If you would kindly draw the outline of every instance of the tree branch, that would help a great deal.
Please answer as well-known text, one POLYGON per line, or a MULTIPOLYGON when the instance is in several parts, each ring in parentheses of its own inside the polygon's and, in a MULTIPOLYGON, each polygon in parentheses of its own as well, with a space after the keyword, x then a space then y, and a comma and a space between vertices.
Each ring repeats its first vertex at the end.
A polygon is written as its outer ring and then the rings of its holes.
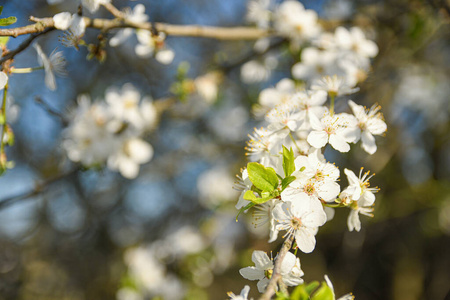
POLYGON ((282 279, 280 271, 281 271, 281 265, 288 251, 291 249, 294 237, 294 235, 290 235, 285 241, 279 253, 275 263, 272 276, 264 294, 258 299, 261 300, 270 300, 275 293, 276 293, 277 287, 278 282, 282 279))
MULTIPOLYGON (((190 25, 177 25, 161 23, 142 22, 138 23, 123 19, 94 19, 83 17, 87 27, 93 28, 105 31, 117 28, 132 28, 149 30, 156 29, 156 31, 165 33, 172 36, 200 37, 217 39, 222 40, 253 40, 269 36, 274 35, 273 31, 249 27, 221 27, 190 25)), ((26 34, 42 32, 47 28, 55 28, 53 18, 40 18, 30 17, 31 21, 36 22, 36 24, 10 29, 0 29, 0 36, 10 36, 15 37, 26 34)))
POLYGON ((71 175, 75 173, 80 169, 76 168, 74 169, 69 171, 65 173, 60 174, 41 183, 36 183, 34 187, 32 189, 22 193, 9 197, 6 198, 0 201, 0 209, 2 209, 9 205, 18 201, 24 200, 31 197, 38 195, 44 192, 50 185, 71 175))
POLYGON ((31 36, 27 39, 15 49, 11 51, 6 52, 0 60, 0 65, 7 61, 8 60, 12 59, 16 55, 23 51, 31 44, 33 40, 39 36, 47 33, 55 29, 54 27, 48 27, 41 31, 34 32, 31 36))

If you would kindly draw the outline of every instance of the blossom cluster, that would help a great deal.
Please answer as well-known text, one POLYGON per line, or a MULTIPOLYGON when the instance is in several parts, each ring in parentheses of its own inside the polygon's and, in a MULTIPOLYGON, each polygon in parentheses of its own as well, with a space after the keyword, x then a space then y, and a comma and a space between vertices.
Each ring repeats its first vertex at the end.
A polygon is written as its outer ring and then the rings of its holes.
MULTIPOLYGON (((348 186, 340 188, 340 169, 324 157, 324 151, 328 144, 333 149, 342 153, 350 151, 352 144, 360 143, 364 151, 371 155, 377 151, 375 136, 383 135, 387 129, 380 107, 375 105, 368 109, 348 99, 348 107, 345 111, 335 112, 335 101, 358 91, 356 85, 364 80, 370 68, 370 60, 379 52, 376 44, 366 38, 362 30, 356 27, 350 28, 338 27, 334 33, 324 32, 319 24, 317 15, 314 11, 305 9, 298 1, 285 1, 275 8, 269 0, 256 0, 249 3, 248 20, 263 28, 273 27, 279 34, 289 39, 291 47, 300 53, 300 62, 293 64, 292 73, 295 80, 284 78, 274 87, 261 91, 258 104, 254 108, 256 116, 264 119, 266 125, 256 129, 250 134, 246 149, 250 162, 238 177, 239 181, 235 186, 242 191, 236 208, 243 212, 253 209, 253 223, 257 226, 269 224, 269 243, 277 240, 280 232, 284 232, 283 238, 295 241, 294 247, 310 254, 315 248, 317 231, 334 217, 334 208, 350 208, 347 224, 350 231, 361 229, 360 214, 371 216, 378 188, 370 187, 370 172, 363 173, 362 167, 358 177, 352 170, 345 168, 348 186)), ((263 294, 272 275, 274 264, 263 251, 254 251, 252 259, 256 266, 243 268, 240 272, 243 277, 250 280, 258 280, 258 290, 263 294)), ((281 263, 280 275, 284 284, 288 286, 296 286, 303 282, 299 259, 288 251, 281 263)))
MULTIPOLYGON (((336 28, 334 33, 324 31, 318 20, 318 16, 315 11, 307 9, 298 1, 288 0, 277 6, 271 0, 254 0, 249 3, 247 17, 248 21, 256 24, 261 28, 267 28, 272 27, 279 35, 289 39, 292 50, 297 51, 301 48, 300 61, 292 66, 292 74, 295 79, 301 80, 309 84, 321 84, 322 77, 336 75, 347 85, 352 87, 365 79, 370 68, 370 59, 378 55, 378 48, 374 42, 366 38, 362 30, 358 27, 346 28, 341 26, 336 28)), ((273 55, 269 55, 261 61, 253 60, 243 65, 241 72, 243 80, 250 83, 267 80, 271 72, 278 64, 273 55)), ((260 53, 268 49, 268 39, 257 40, 255 50, 260 53)))
POLYGON ((78 100, 78 106, 69 125, 64 132, 63 147, 72 161, 80 163, 85 166, 93 166, 106 163, 109 169, 118 170, 125 178, 135 178, 139 171, 139 165, 150 161, 153 155, 153 147, 143 139, 143 135, 152 129, 156 122, 156 110, 150 97, 141 97, 140 93, 130 84, 125 84, 122 89, 110 88, 106 91, 105 100, 92 103, 89 97, 85 95, 80 96, 78 100))
MULTIPOLYGON (((135 48, 135 54, 142 58, 146 58, 154 56, 157 61, 163 64, 169 64, 173 61, 174 55, 174 51, 167 46, 165 42, 166 35, 163 32, 155 33, 149 30, 141 29, 134 29, 129 27, 118 30, 115 35, 110 38, 109 43, 110 47, 116 47, 122 44, 126 41, 135 33, 137 40, 135 48)), ((82 15, 78 13, 72 14, 69 12, 62 12, 57 14, 53 18, 54 24, 57 29, 67 31, 63 41, 66 46, 72 46, 78 49, 79 45, 83 45, 82 37, 84 36, 86 28, 86 23, 82 15)), ((145 12, 145 6, 142 4, 138 4, 132 9, 128 7, 121 13, 123 19, 132 24, 137 24, 148 21, 148 16, 145 12)), ((95 13, 101 5, 109 4, 110 0, 83 0, 82 5, 91 13, 95 13)))

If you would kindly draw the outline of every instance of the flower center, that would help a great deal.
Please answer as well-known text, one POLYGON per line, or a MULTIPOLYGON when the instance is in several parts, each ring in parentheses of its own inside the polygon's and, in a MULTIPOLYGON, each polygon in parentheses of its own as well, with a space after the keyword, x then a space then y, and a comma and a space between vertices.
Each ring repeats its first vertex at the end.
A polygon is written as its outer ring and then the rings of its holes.
POLYGON ((265 277, 269 279, 271 278, 273 273, 273 269, 269 269, 264 271, 265 277))
POLYGON ((291 223, 290 226, 295 230, 299 230, 302 225, 302 223, 300 219, 296 217, 293 217, 290 222, 291 223))
POLYGON ((309 195, 313 195, 315 191, 315 187, 313 183, 312 182, 308 182, 304 187, 304 192, 309 195))

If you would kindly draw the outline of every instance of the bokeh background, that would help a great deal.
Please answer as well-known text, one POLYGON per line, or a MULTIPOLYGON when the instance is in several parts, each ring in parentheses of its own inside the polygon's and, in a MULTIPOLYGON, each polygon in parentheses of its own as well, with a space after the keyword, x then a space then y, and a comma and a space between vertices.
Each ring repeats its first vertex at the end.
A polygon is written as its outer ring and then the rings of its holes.
MULTIPOLYGON (((252 42, 170 37, 166 41, 176 54, 171 65, 162 65, 154 60, 137 58, 130 43, 116 48, 108 47, 106 63, 86 59, 87 49, 66 48, 59 43, 60 32, 54 31, 36 39, 48 54, 58 46, 68 61, 68 77, 57 79, 58 89, 53 93, 44 86, 43 72, 10 76, 10 92, 18 112, 13 127, 17 143, 8 149, 8 156, 17 165, 0 178, 0 299, 143 299, 154 299, 225 299, 227 291, 239 292, 245 284, 250 284, 252 297, 258 296, 255 283, 242 279, 237 270, 249 265, 253 249, 276 252, 282 240, 268 245, 266 236, 252 226, 250 213, 235 223, 237 194, 232 188, 235 176, 246 163, 244 148, 248 133, 259 124, 251 115, 251 105, 257 102, 259 91, 290 75, 290 68, 298 58, 291 55, 285 43, 280 43, 267 54, 254 54, 252 42), (141 167, 139 178, 130 181, 107 169, 85 170, 69 161, 60 145, 65 120, 75 108, 77 95, 84 93, 101 100, 108 86, 120 86, 129 81, 144 94, 152 96, 161 112, 157 128, 146 138, 155 148, 154 159, 141 167), (240 65, 251 58, 262 59, 270 53, 280 61, 266 82, 246 84, 240 79, 240 65), (206 99, 195 93, 184 95, 178 91, 184 82, 189 87, 197 77, 208 73, 219 84, 217 99, 206 99), (138 287, 144 284, 144 293, 138 287)), ((311 254, 300 254, 305 281, 322 280, 327 273, 334 283, 337 296, 352 291, 357 299, 450 299, 450 167, 449 100, 450 50, 449 37, 450 3, 444 0, 414 0, 346 1, 301 1, 306 7, 316 10, 327 27, 359 25, 378 45, 380 50, 367 79, 352 99, 369 107, 377 101, 381 106, 389 128, 385 138, 377 139, 378 151, 371 157, 357 147, 347 154, 326 153, 339 166, 356 170, 363 166, 377 174, 370 182, 380 187, 373 219, 363 217, 362 232, 348 232, 346 224, 347 211, 338 211, 334 219, 319 230, 316 250, 311 254)), ((143 0, 152 22, 229 26, 245 25, 246 1, 192 0, 143 0)), ((37 1, 8 1, 4 3, 3 16, 18 16, 17 26, 27 25, 29 16, 44 17, 63 11, 76 11, 76 0, 54 5, 37 1)), ((36 51, 31 47, 15 58, 15 67, 37 66, 36 51)), ((10 50, 18 46, 26 37, 17 37, 8 43, 10 50)), ((89 29, 85 40, 95 43, 98 32, 89 29)), ((113 1, 117 7, 125 7, 136 2, 113 1)), ((106 10, 100 10, 96 16, 110 18, 106 10)))

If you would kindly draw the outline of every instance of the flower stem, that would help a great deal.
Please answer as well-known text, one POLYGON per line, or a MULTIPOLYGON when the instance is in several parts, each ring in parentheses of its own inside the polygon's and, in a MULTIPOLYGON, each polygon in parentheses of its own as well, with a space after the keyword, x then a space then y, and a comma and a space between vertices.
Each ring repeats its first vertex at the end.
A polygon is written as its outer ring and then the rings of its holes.
POLYGON ((4 142, 4 138, 6 131, 7 122, 6 109, 7 94, 8 88, 8 83, 6 83, 6 84, 3 91, 3 100, 1 109, 3 125, 2 123, 2 133, 0 137, 1 141, 0 142, 0 155, 3 155, 5 143, 4 142))
POLYGON ((334 110, 335 96, 336 95, 332 94, 330 96, 330 115, 333 116, 334 114, 334 110))
POLYGON ((261 300, 267 300, 271 299, 274 294, 276 293, 277 287, 278 282, 282 280, 281 273, 280 274, 281 269, 281 265, 288 251, 291 249, 294 237, 294 235, 290 235, 285 241, 281 249, 275 262, 275 266, 274 267, 272 276, 264 294, 258 299, 261 300))
POLYGON ((11 68, 11 73, 19 73, 23 74, 26 73, 30 73, 37 70, 41 70, 45 68, 42 66, 39 67, 29 68, 11 68))
POLYGON ((300 149, 295 140, 294 137, 293 137, 291 132, 289 132, 289 136, 292 141, 299 152, 300 153, 302 153, 301 149, 300 149))

